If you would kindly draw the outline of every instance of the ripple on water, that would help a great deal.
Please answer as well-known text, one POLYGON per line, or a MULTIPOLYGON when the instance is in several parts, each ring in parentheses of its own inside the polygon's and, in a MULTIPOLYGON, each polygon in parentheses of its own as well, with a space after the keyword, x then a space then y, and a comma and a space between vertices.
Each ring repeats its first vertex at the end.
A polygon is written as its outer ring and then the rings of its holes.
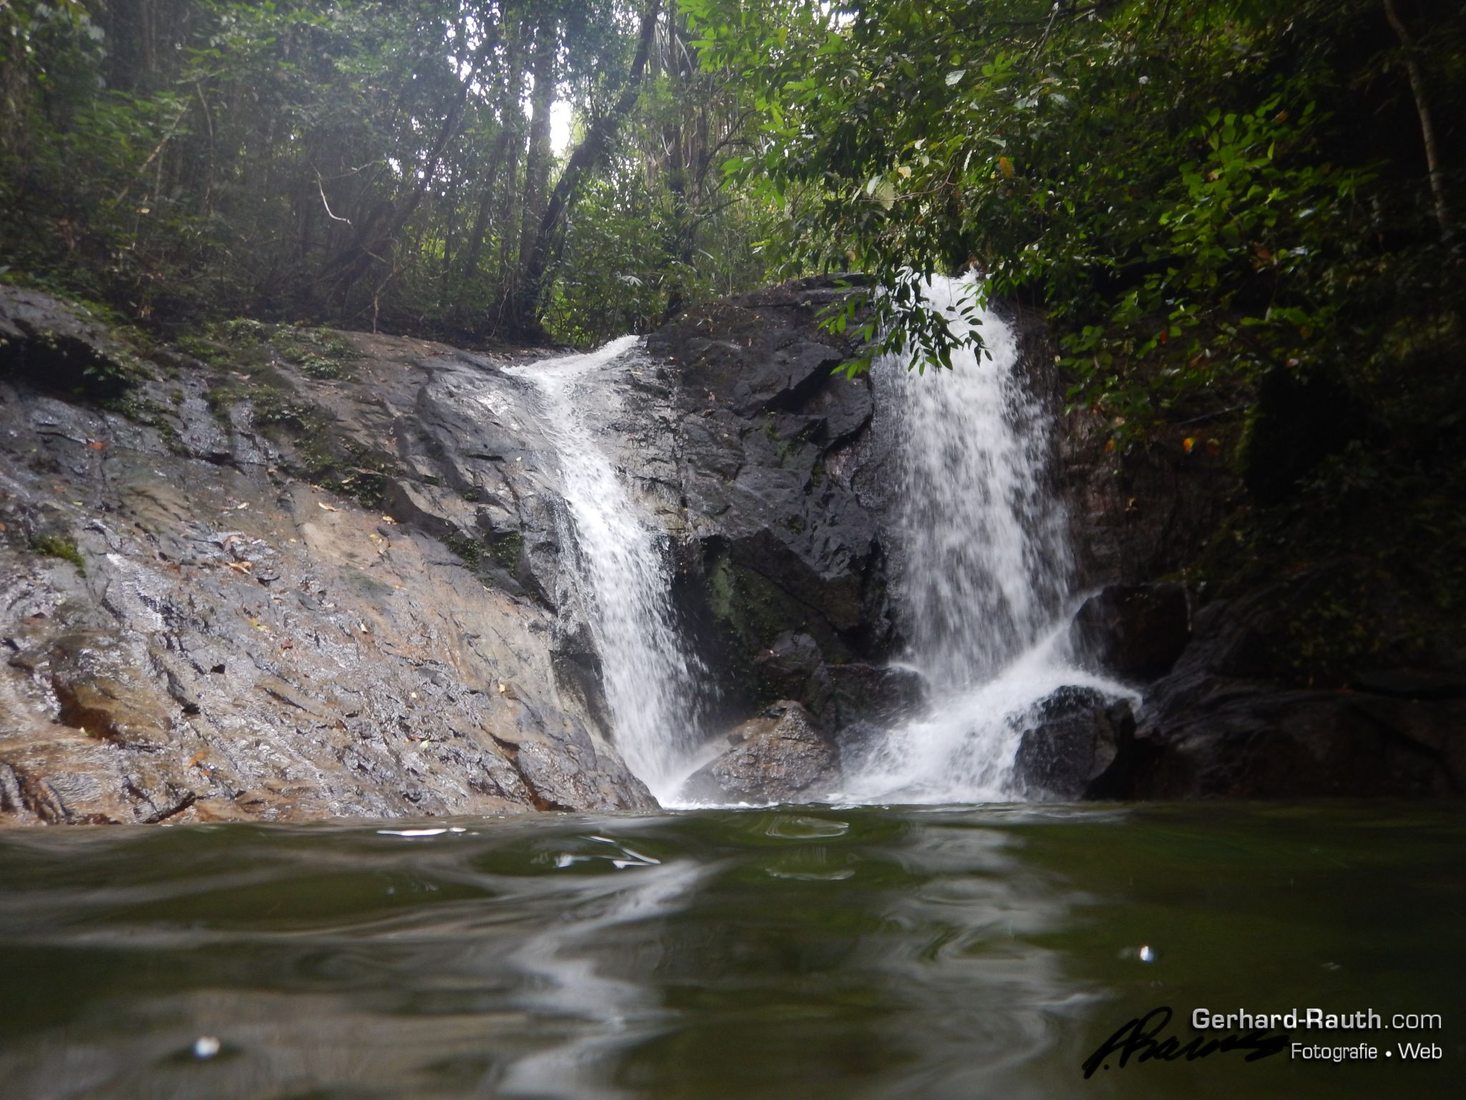
POLYGON ((1084 1083, 1079 1064, 1124 1021, 1158 1006, 1320 1004, 1453 1014, 1466 955, 1460 811, 1321 808, 1306 814, 1245 807, 856 809, 785 807, 617 817, 560 815, 490 824, 465 820, 337 828, 116 831, 102 836, 0 833, 0 962, 8 1003, 0 1018, 0 1095, 74 1100, 301 1097, 472 1100, 490 1096, 594 1098, 975 1097, 1282 1095, 1319 1100, 1392 1094, 1454 1095, 1440 1074, 1460 1064, 1453 1046, 1439 1064, 1298 1068, 1281 1059, 1140 1065, 1084 1083), (193 1054, 201 1036, 220 1043, 216 1057, 193 1054))
POLYGON ((766 829, 766 835, 783 839, 798 840, 823 839, 843 836, 849 832, 850 826, 847 822, 836 819, 806 816, 781 814, 773 817, 766 829))

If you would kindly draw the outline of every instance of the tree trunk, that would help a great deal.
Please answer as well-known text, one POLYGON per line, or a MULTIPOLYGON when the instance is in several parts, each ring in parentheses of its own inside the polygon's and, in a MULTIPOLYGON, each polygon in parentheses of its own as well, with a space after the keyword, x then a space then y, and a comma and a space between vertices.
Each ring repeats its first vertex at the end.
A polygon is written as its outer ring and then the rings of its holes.
POLYGON ((1401 44, 1406 72, 1420 123, 1429 183, 1431 190, 1435 214, 1443 240, 1450 236, 1451 222, 1443 175, 1440 165, 1436 135, 1423 74, 1416 59, 1415 43, 1407 26, 1399 14, 1394 0, 1383 0, 1385 14, 1401 44))
POLYGON ((464 311, 468 290, 476 275, 490 216, 497 193, 496 185, 506 154, 511 132, 506 124, 501 128, 489 157, 481 183, 480 199, 473 223, 458 266, 458 286, 455 293, 456 310, 461 316, 464 311))
POLYGON ((381 211, 381 216, 370 218, 358 227, 353 239, 330 265, 326 277, 331 281, 333 292, 343 295, 376 263, 382 261, 405 225, 419 207, 429 188, 448 143, 456 137, 463 120, 471 90, 482 69, 498 45, 497 24, 490 29, 474 56, 434 141, 418 173, 415 186, 403 202, 391 204, 381 211))
POLYGON ((563 251, 565 220, 586 177, 605 162, 618 129, 636 103, 652 46, 661 0, 649 0, 640 25, 638 44, 626 85, 611 111, 593 122, 579 146, 574 149, 551 195, 537 229, 533 246, 522 269, 511 320, 521 334, 537 335, 541 330, 540 317, 547 274, 563 251))
POLYGON ((519 267, 525 268, 535 244, 539 222, 543 216, 547 199, 552 155, 550 115, 555 93, 555 66, 559 43, 556 20, 552 11, 542 14, 536 29, 532 69, 533 83, 528 151, 527 155, 519 255, 519 267))

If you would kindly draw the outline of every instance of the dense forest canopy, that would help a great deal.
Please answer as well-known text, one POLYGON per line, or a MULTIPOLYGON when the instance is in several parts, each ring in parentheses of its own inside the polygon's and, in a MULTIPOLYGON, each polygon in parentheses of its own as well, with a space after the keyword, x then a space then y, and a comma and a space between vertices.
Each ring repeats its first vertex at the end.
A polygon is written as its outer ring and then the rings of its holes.
POLYGON ((47 275, 144 321, 238 314, 477 336, 550 333, 577 342, 649 325, 690 297, 747 289, 767 275, 745 243, 761 235, 747 205, 727 202, 717 170, 741 118, 722 75, 699 70, 674 5, 622 0, 366 0, 239 2, 228 0, 20 0, 0 8, 0 180, 5 260, 14 270, 47 275), (552 148, 550 120, 556 102, 572 107, 575 139, 565 151, 552 148))
POLYGON ((1460 338, 1463 86, 1466 82, 1466 22, 1459 5, 1431 0, 884 0, 329 0, 15 0, 0 10, 0 228, 11 278, 39 279, 105 302, 143 324, 239 315, 478 338, 546 336, 577 344, 654 325, 687 303, 814 270, 865 271, 884 290, 830 324, 860 322, 872 346, 909 344, 944 362, 952 339, 915 293, 925 273, 980 269, 994 294, 1046 310, 1074 401, 1104 413, 1120 446, 1180 417, 1246 404, 1272 374, 1406 418, 1453 401, 1460 338), (572 141, 555 149, 550 124, 555 103, 570 107, 572 141))

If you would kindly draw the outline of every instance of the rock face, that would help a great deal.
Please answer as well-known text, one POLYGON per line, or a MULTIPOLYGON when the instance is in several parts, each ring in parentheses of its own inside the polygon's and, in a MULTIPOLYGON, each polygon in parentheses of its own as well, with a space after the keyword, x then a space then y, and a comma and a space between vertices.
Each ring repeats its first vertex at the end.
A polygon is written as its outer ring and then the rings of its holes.
MULTIPOLYGON (((505 369, 531 353, 472 354, 419 340, 238 324, 141 354, 93 319, 37 293, 0 289, 0 823, 322 818, 651 807, 653 799, 617 754, 551 439, 535 386, 505 369)), ((841 748, 857 757, 924 701, 918 677, 886 666, 898 643, 880 527, 895 478, 873 434, 871 385, 834 370, 852 350, 819 330, 815 315, 844 291, 818 279, 694 310, 649 338, 644 354, 610 372, 583 414, 642 508, 657 520, 674 572, 671 599, 693 661, 718 672, 701 705, 705 730, 742 726, 738 744, 697 775, 695 797, 756 801, 808 800, 837 787, 841 748)), ((1347 590, 1315 575, 1276 580, 1224 603, 1169 579, 1216 529, 1239 483, 1214 440, 1115 456, 1104 448, 1104 426, 1082 411, 1069 418, 1059 478, 1076 534, 1080 583, 1102 589, 1078 613, 1072 639, 1098 670, 1145 688, 1137 718, 1083 689, 1066 688, 1034 708, 1016 767, 1033 797, 1266 797, 1305 794, 1460 794, 1466 791, 1466 683, 1457 654, 1401 656, 1388 629, 1334 663, 1311 650, 1342 601, 1369 600, 1387 624, 1395 596, 1374 576, 1347 590)), ((1019 334, 1031 354, 1044 351, 1041 326, 1020 313, 1019 334)))
POLYGON ((837 744, 819 728, 807 710, 796 702, 784 700, 766 709, 762 714, 738 726, 729 737, 734 746, 693 775, 685 785, 682 796, 694 801, 772 803, 813 801, 833 790, 840 780, 840 758, 837 744))
MULTIPOLYGON (((1359 414, 1317 395, 1281 391, 1272 377, 1259 395, 1266 425, 1256 424, 1245 466, 1236 460, 1241 446, 1235 417, 1204 410, 1146 449, 1107 449, 1108 424, 1086 409, 1069 414, 1062 436, 1060 487, 1070 512, 1081 586, 1103 589, 1080 609, 1072 637, 1098 668, 1145 688, 1134 738, 1124 742, 1111 765, 1088 788, 1091 796, 1148 798, 1344 796, 1348 795, 1459 796, 1466 793, 1466 682, 1461 653, 1438 641, 1422 648, 1399 623, 1413 598, 1366 564, 1348 560, 1315 562, 1300 573, 1285 549, 1277 549, 1278 568, 1222 600, 1202 587, 1175 584, 1218 532, 1245 492, 1263 501, 1336 443, 1330 433, 1359 414), (1309 405, 1307 425, 1296 415, 1309 405), (1272 433, 1261 447, 1257 432, 1272 433)), ((1032 317, 1025 329, 1030 351, 1047 352, 1040 322, 1032 317)))
POLYGON ((1151 682, 1169 672, 1190 640, 1190 599, 1184 587, 1173 582, 1150 585, 1110 585, 1085 601, 1074 617, 1071 630, 1072 641, 1082 658, 1107 674, 1126 681, 1151 682))
POLYGON ((895 640, 878 519, 883 493, 883 456, 868 437, 873 404, 869 380, 831 373, 852 351, 818 329, 814 315, 843 292, 826 281, 814 280, 692 311, 648 338, 647 351, 669 363, 676 463, 687 527, 682 547, 682 603, 690 629, 712 664, 726 671, 723 694, 727 716, 737 717, 788 694, 808 704, 825 724, 852 721, 864 710, 895 705, 862 689, 851 690, 862 666, 881 665, 895 640))
MULTIPOLYGON (((474 355, 419 340, 236 324, 140 357, 91 318, 40 294, 0 290, 0 576, 7 665, 0 672, 0 821, 133 821, 476 813, 523 808, 635 808, 653 803, 615 751, 582 587, 575 579, 553 449, 535 387, 503 369, 532 354, 474 355)), ((850 351, 819 332, 814 314, 843 291, 816 280, 692 312, 650 339, 645 356, 609 378, 585 417, 644 507, 665 530, 681 630, 703 663, 722 672, 705 708, 706 727, 728 726, 786 696, 810 707, 808 730, 870 729, 920 701, 915 677, 883 667, 894 638, 877 516, 884 491, 881 454, 870 443, 871 387, 831 372, 850 351)), ((819 733, 795 770, 813 784, 815 749, 834 745, 819 733)), ((766 797, 794 797, 793 773, 766 797)))
POLYGON ((1114 766, 1117 758, 1129 753, 1136 721, 1128 700, 1117 700, 1089 687, 1064 686, 1038 702, 1024 720, 1024 730, 1015 761, 1015 777, 1027 797, 1072 800, 1107 796, 1120 771, 1114 766))
POLYGON ((245 340, 211 367, 160 352, 144 378, 101 407, 64 400, 91 370, 122 375, 133 368, 93 322, 37 294, 0 293, 0 552, 0 823, 363 817, 499 812, 527 808, 639 808, 653 801, 616 754, 592 708, 556 670, 573 650, 565 620, 546 596, 560 584, 556 522, 533 418, 523 409, 524 384, 501 373, 498 361, 412 340, 357 336, 336 363, 286 358, 271 341, 245 340))
MULTIPOLYGON (((1348 564, 1326 565, 1228 600, 1215 600, 1188 616, 1186 594, 1175 584, 1111 586, 1082 605, 1072 629, 1076 643, 1103 671, 1146 687, 1133 736, 1113 737, 1083 716, 1061 722, 1058 734, 1038 742, 1024 738, 1019 774, 1039 789, 1099 798, 1260 798, 1350 796, 1444 797, 1466 795, 1466 677, 1447 655, 1414 664, 1373 637, 1361 639, 1337 630, 1333 619, 1359 610, 1338 604, 1339 575, 1350 573, 1348 564), (1094 729, 1110 758, 1097 773, 1089 764, 1099 758, 1089 746, 1094 729), (1330 654, 1341 638, 1366 652, 1330 654)), ((1386 607, 1399 598, 1384 585, 1371 592, 1386 607)))
POLYGON ((1196 615, 1194 639, 1171 672, 1148 690, 1133 741, 1124 747, 1099 786, 1106 797, 1147 798, 1233 797, 1256 798, 1363 795, 1461 796, 1466 788, 1466 677, 1398 670, 1370 670, 1347 684, 1308 686, 1289 673, 1288 658, 1307 638, 1298 630, 1320 578, 1316 575, 1283 582, 1236 600, 1213 602, 1196 615))

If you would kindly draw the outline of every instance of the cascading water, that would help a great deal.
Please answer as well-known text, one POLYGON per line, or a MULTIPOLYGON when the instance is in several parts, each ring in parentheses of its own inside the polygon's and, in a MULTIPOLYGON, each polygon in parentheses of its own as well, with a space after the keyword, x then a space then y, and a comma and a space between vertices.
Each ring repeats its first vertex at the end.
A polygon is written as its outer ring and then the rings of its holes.
MULTIPOLYGON (((990 359, 981 360, 969 349, 954 354, 952 371, 909 372, 898 356, 877 364, 873 380, 888 435, 901 467, 901 490, 896 517, 900 598, 908 629, 910 657, 938 692, 960 691, 988 680, 1051 627, 1068 587, 1071 565, 1063 514, 1045 484, 1048 450, 1046 411, 1026 384, 1012 329, 992 313, 984 313, 979 328, 990 359)), ((970 280, 936 280, 927 295, 956 328, 967 328, 959 307, 976 292, 970 280)))
POLYGON ((636 505, 587 422, 584 411, 613 399, 605 386, 596 386, 597 376, 628 355, 640 338, 628 335, 587 354, 563 356, 510 368, 510 372, 532 381, 543 395, 548 433, 559 454, 562 494, 569 513, 562 516, 562 544, 575 553, 581 605, 586 609, 601 664, 603 685, 619 750, 629 766, 659 800, 668 797, 682 777, 681 761, 696 740, 696 672, 676 629, 670 598, 670 575, 652 523, 636 505))
MULTIPOLYGON (((1049 442, 1046 409, 1028 385, 1011 328, 993 313, 978 311, 986 357, 958 350, 951 371, 908 372, 899 356, 875 364, 877 432, 895 456, 899 473, 891 531, 898 607, 909 644, 905 658, 929 684, 929 712, 890 731, 847 774, 841 798, 856 802, 939 802, 1007 800, 1019 795, 1011 778, 1018 745, 1039 702, 1068 684, 1124 696, 1128 689, 1077 667, 1068 650, 1065 610, 1071 571, 1065 516, 1046 485, 1049 442)), ((510 369, 542 392, 548 432, 559 454, 565 546, 574 554, 580 602, 589 617, 617 745, 627 763, 661 801, 674 800, 697 748, 698 671, 675 627, 668 570, 654 525, 628 492, 586 416, 616 399, 614 389, 598 383, 627 357, 639 340, 627 336, 591 353, 558 357, 510 369)), ((973 281, 933 279, 926 292, 957 332, 969 323, 973 281)))
MULTIPOLYGON (((1063 685, 1091 686, 1118 696, 1127 690, 1074 666, 1061 616, 1072 570, 1063 511, 1045 485, 1049 440, 1044 406, 1027 385, 1013 332, 1002 319, 984 309, 977 316, 988 359, 965 349, 954 353, 952 371, 908 372, 901 357, 887 357, 873 368, 884 439, 898 456, 900 479, 894 523, 897 599, 909 644, 906 660, 928 681, 930 713, 891 732, 848 778, 844 796, 854 801, 977 801, 1013 798, 1011 773, 1025 718, 1044 697, 1063 685)), ((957 333, 969 325, 961 307, 977 290, 971 278, 933 280, 926 293, 957 333)))

